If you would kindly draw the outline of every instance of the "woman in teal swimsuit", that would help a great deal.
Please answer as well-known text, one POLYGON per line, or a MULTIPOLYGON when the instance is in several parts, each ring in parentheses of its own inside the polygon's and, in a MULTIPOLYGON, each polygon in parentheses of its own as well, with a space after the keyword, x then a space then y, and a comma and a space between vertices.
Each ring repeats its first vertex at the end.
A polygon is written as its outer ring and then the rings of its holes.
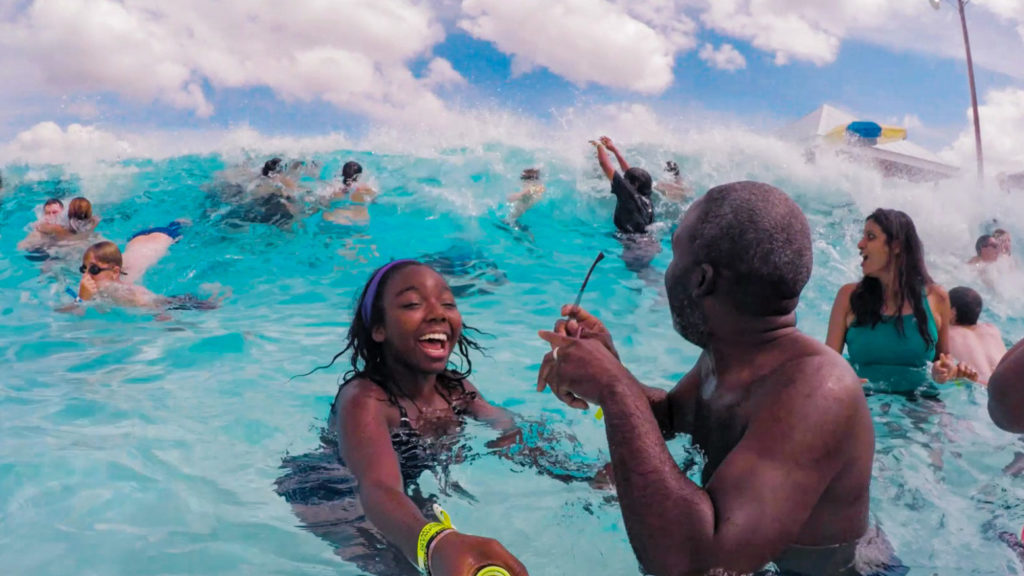
POLYGON ((951 317, 951 309, 947 292, 932 280, 925 266, 923 247, 911 217, 901 211, 879 208, 866 219, 862 237, 858 244, 864 276, 860 282, 845 285, 839 290, 830 316, 826 344, 841 354, 847 348, 850 361, 862 376, 876 367, 924 368, 932 361, 931 377, 938 383, 971 376, 970 366, 956 364, 949 355, 947 332, 951 317))

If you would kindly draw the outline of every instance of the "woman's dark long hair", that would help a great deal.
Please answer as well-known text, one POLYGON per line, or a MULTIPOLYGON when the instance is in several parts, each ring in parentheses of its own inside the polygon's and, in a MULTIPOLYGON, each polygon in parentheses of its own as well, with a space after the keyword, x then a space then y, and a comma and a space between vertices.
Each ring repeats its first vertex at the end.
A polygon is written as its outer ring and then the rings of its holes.
MULTIPOLYGON (((358 378, 367 378, 379 386, 393 405, 398 406, 398 398, 402 393, 395 384, 384 357, 383 345, 372 338, 372 328, 384 322, 384 308, 381 297, 388 283, 398 271, 413 266, 430 266, 414 261, 396 263, 385 271, 379 280, 370 308, 371 312, 369 322, 365 321, 361 312, 373 279, 384 266, 377 269, 371 274, 358 299, 347 335, 347 343, 343 350, 336 354, 328 364, 314 369, 303 376, 331 367, 339 358, 351 351, 350 363, 352 368, 343 375, 341 387, 358 378)), ((466 390, 464 382, 472 372, 471 350, 483 351, 483 347, 467 335, 467 331, 480 332, 463 323, 462 330, 456 343, 456 349, 453 353, 459 360, 458 365, 449 364, 449 368, 438 377, 438 383, 450 400, 458 396, 470 400, 476 395, 466 390)))
MULTIPOLYGON (((890 251, 890 258, 894 263, 893 288, 897 295, 896 316, 900 318, 904 304, 910 301, 919 332, 927 345, 931 347, 935 345, 935 341, 928 331, 926 289, 934 283, 926 268, 923 246, 912 220, 906 213, 897 210, 878 208, 865 221, 871 221, 878 225, 886 236, 886 243, 890 251), (899 247, 899 254, 895 252, 894 247, 899 247)), ((855 318, 854 325, 869 325, 873 328, 882 320, 885 296, 881 281, 876 278, 865 276, 851 295, 851 308, 855 318)), ((895 325, 898 333, 904 337, 903 322, 897 321, 895 325)))

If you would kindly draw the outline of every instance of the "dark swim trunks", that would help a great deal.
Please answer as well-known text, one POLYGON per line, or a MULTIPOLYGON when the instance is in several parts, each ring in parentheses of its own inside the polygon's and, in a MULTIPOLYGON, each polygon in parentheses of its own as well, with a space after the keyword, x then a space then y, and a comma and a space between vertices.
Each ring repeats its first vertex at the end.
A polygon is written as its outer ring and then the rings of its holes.
POLYGON ((620 232, 631 234, 641 233, 645 232, 647 226, 654 222, 654 214, 651 199, 640 194, 635 187, 623 178, 621 174, 615 172, 612 181, 611 191, 616 196, 617 200, 614 216, 614 223, 620 232))
POLYGON ((182 224, 177 221, 173 221, 166 226, 160 227, 153 227, 145 229, 134 234, 129 238, 129 242, 138 237, 156 233, 161 233, 166 235, 173 240, 177 240, 182 234, 182 224))
POLYGON ((213 300, 203 299, 195 295, 189 294, 172 296, 167 298, 166 306, 168 310, 213 310, 219 307, 219 302, 213 300))
POLYGON ((875 523, 858 541, 834 546, 811 547, 793 546, 782 553, 772 565, 754 574, 758 576, 904 576, 910 571, 896 555, 889 540, 879 526, 875 523))
POLYGON ((30 261, 39 262, 48 260, 52 257, 46 250, 42 249, 36 249, 26 252, 24 255, 25 258, 30 261))

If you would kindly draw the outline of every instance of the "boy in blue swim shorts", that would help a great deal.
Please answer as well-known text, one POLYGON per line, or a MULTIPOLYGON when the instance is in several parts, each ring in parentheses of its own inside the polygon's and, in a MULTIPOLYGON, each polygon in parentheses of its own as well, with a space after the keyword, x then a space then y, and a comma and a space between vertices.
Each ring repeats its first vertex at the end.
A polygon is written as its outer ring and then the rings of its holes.
POLYGON ((165 226, 153 227, 142 230, 132 235, 126 245, 123 253, 124 267, 124 281, 131 284, 139 282, 145 272, 166 255, 170 246, 179 240, 182 235, 182 227, 189 223, 184 220, 176 220, 165 226))

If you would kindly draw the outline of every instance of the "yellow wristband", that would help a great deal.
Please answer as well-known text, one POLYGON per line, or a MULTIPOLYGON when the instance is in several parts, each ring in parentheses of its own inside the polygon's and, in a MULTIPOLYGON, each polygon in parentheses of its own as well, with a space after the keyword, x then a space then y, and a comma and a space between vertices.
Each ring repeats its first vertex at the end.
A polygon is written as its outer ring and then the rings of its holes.
POLYGON ((496 566, 486 566, 480 570, 475 573, 475 576, 511 576, 509 572, 503 568, 496 566))
POLYGON ((421 573, 427 574, 429 569, 427 552, 430 542, 441 533, 451 529, 450 527, 440 523, 434 522, 424 526, 419 535, 417 547, 417 565, 421 573))
POLYGON ((440 534, 445 531, 454 529, 449 516, 439 505, 434 504, 434 513, 441 522, 432 522, 425 525, 420 532, 417 545, 417 566, 422 574, 429 574, 429 566, 428 549, 430 542, 440 534))

